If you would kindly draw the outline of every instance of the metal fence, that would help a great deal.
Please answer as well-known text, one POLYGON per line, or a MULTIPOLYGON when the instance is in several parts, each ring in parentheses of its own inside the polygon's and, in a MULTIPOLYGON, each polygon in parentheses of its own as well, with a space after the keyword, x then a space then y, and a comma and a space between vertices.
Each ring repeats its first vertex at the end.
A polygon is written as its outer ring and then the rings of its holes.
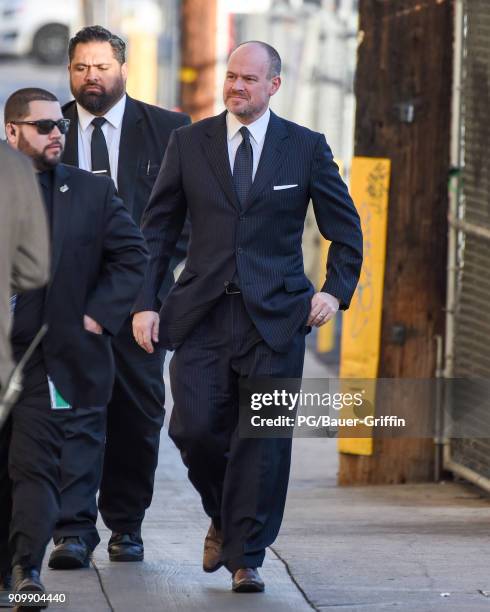
MULTIPOLYGON (((448 375, 457 378, 490 378, 490 157, 487 152, 490 141, 490 4, 487 0, 463 0, 457 3, 457 42, 459 34, 460 45, 456 45, 459 65, 455 71, 457 79, 454 90, 459 102, 459 121, 454 122, 457 127, 458 151, 460 169, 450 217, 451 232, 450 241, 450 272, 448 314, 450 319, 447 356, 449 360, 448 375)), ((490 490, 490 438, 452 439, 446 446, 445 466, 454 472, 490 490)), ((482 431, 490 430, 490 410, 479 410, 477 427, 482 431)), ((465 402, 473 408, 471 397, 457 398, 460 405, 465 402)))

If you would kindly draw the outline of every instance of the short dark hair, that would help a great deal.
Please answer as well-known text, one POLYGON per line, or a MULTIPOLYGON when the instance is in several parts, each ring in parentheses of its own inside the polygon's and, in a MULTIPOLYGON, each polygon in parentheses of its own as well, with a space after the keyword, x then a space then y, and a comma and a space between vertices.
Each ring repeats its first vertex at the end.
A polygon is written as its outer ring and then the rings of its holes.
POLYGON ((4 110, 4 120, 5 124, 14 121, 22 120, 24 118, 29 115, 29 103, 36 101, 47 101, 58 102, 57 97, 53 94, 45 89, 32 87, 20 89, 10 95, 6 102, 4 110))
POLYGON ((282 61, 280 56, 277 50, 269 44, 262 41, 254 40, 250 40, 241 43, 235 47, 234 51, 240 47, 249 44, 256 44, 262 47, 266 52, 268 56, 269 60, 269 67, 268 78, 272 78, 276 76, 280 76, 282 67, 282 61))
POLYGON ((69 41, 68 51, 69 61, 71 62, 73 58, 76 46, 80 43, 86 43, 95 41, 102 42, 107 42, 111 45, 115 59, 121 64, 125 63, 126 43, 118 36, 112 33, 104 27, 97 25, 85 27, 77 32, 69 41))

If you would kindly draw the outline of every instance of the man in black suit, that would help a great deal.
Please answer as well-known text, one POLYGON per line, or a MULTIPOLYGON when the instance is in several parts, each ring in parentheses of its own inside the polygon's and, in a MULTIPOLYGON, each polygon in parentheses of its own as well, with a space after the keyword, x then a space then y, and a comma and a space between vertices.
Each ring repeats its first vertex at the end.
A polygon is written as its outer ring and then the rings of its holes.
POLYGON ((232 574, 232 590, 239 592, 261 591, 265 587, 256 568, 262 565, 266 547, 273 542, 280 528, 288 485, 291 439, 241 439, 238 434, 238 383, 240 378, 259 377, 300 378, 302 374, 306 334, 311 325, 322 326, 340 308, 347 309, 359 277, 362 260, 362 239, 359 218, 323 135, 280 118, 269 110, 269 98, 279 89, 281 62, 276 50, 264 43, 253 42, 240 45, 230 56, 224 86, 225 113, 178 130, 172 136, 141 227, 151 255, 143 291, 135 304, 133 326, 136 340, 150 353, 159 330, 159 343, 175 351, 170 367, 174 404, 169 433, 179 449, 211 523, 205 542, 203 568, 210 573, 224 564, 232 574), (305 215, 311 198, 321 234, 331 240, 325 284, 317 294, 304 274, 301 244, 305 215), (192 229, 187 264, 158 315, 158 288, 188 210, 192 229))
MULTIPOLYGON (((99 507, 103 520, 112 532, 108 548, 111 561, 142 561, 144 553, 141 526, 145 512, 152 499, 155 469, 157 464, 160 432, 164 419, 165 390, 163 379, 164 348, 159 348, 150 356, 134 342, 129 311, 120 332, 111 340, 117 369, 112 398, 107 407, 107 432, 104 425, 105 413, 88 413, 84 421, 81 415, 64 450, 63 463, 64 478, 61 516, 54 538, 57 545, 50 557, 49 566, 55 569, 86 567, 90 553, 100 540, 96 527, 96 493, 100 481, 99 507), (102 460, 105 431, 106 442, 101 483, 102 460)), ((69 47, 69 63, 70 84, 75 100, 63 107, 64 116, 71 120, 63 161, 98 174, 111 176, 124 203, 138 226, 156 177, 172 130, 189 122, 186 115, 165 110, 133 99, 125 93, 127 70, 124 41, 99 25, 83 28, 71 39, 69 47)), ((175 251, 173 263, 160 288, 160 296, 164 295, 173 283, 173 267, 185 254, 187 239, 182 237, 175 251)))
MULTIPOLYGON (((9 542, 0 541, 3 562, 7 558, 12 568, 14 590, 43 590, 39 574, 46 546, 53 533, 60 507, 60 467, 65 435, 78 420, 77 410, 99 412, 111 397, 114 369, 110 338, 117 334, 142 284, 148 254, 141 233, 115 193, 113 182, 109 178, 100 179, 85 171, 59 164, 70 120, 64 119, 57 97, 42 89, 30 88, 17 91, 7 100, 5 108, 5 129, 9 144, 31 158, 37 171, 51 232, 51 279, 46 289, 37 289, 16 297, 12 335, 13 355, 19 360, 43 324, 47 322, 48 332, 26 366, 24 390, 12 413, 8 427, 2 431, 0 444, 9 446, 9 477, 11 488, 8 496, 3 496, 0 505, 0 525, 10 524, 9 542)), ((0 488, 6 491, 6 483, 2 482, 0 488)))

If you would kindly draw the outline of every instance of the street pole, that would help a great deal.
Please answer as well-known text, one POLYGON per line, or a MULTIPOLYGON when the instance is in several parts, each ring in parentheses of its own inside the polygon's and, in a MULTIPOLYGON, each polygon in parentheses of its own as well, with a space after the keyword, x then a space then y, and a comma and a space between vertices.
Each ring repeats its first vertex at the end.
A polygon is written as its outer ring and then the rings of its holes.
POLYGON ((183 111, 190 114, 193 120, 195 121, 214 114, 216 67, 216 39, 217 17, 217 0, 182 0, 181 9, 182 28, 181 45, 181 83, 180 106, 183 111))
MULTIPOLYGON (((437 367, 437 337, 444 335, 446 282, 448 187, 450 160, 451 97, 453 29, 453 0, 393 0, 389 1, 361 0, 360 9, 358 61, 356 79, 356 103, 355 156, 390 159, 392 168, 389 193, 387 245, 382 307, 381 340, 377 378, 434 378, 437 367)), ((434 447, 432 438, 375 438, 373 455, 340 454, 339 484, 401 483, 432 480, 434 447)), ((415 423, 426 424, 428 406, 392 394, 388 399, 393 415, 400 409, 415 423)))

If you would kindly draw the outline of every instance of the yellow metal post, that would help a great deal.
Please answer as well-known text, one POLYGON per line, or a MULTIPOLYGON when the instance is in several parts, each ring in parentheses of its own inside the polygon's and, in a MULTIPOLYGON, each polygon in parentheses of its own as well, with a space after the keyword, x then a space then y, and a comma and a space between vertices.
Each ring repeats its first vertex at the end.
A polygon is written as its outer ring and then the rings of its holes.
MULTIPOLYGON (((390 160, 374 158, 356 157, 353 161, 352 169, 351 190, 353 198, 361 218, 364 244, 364 258, 360 281, 349 309, 344 315, 341 344, 340 377, 343 379, 377 379, 380 349, 383 291, 386 255, 386 241, 390 171, 390 160)), ((338 447, 340 452, 363 455, 373 454, 373 438, 359 437, 357 438, 339 438, 338 447)), ((372 384, 366 384, 366 395, 364 399, 374 407, 376 386, 374 380, 372 384)), ((343 386, 343 392, 349 390, 343 386)))
POLYGON ((132 96, 147 103, 156 104, 158 97, 158 38, 163 26, 163 17, 160 8, 153 3, 141 0, 136 7, 128 9, 122 20, 122 29, 128 41, 128 51, 127 55, 128 71, 127 92, 132 96))
POLYGON ((128 64, 128 75, 127 88, 129 95, 134 97, 147 103, 153 104, 157 104, 157 95, 158 73, 157 67, 158 55, 158 43, 156 34, 135 29, 130 32, 129 39, 128 64))

